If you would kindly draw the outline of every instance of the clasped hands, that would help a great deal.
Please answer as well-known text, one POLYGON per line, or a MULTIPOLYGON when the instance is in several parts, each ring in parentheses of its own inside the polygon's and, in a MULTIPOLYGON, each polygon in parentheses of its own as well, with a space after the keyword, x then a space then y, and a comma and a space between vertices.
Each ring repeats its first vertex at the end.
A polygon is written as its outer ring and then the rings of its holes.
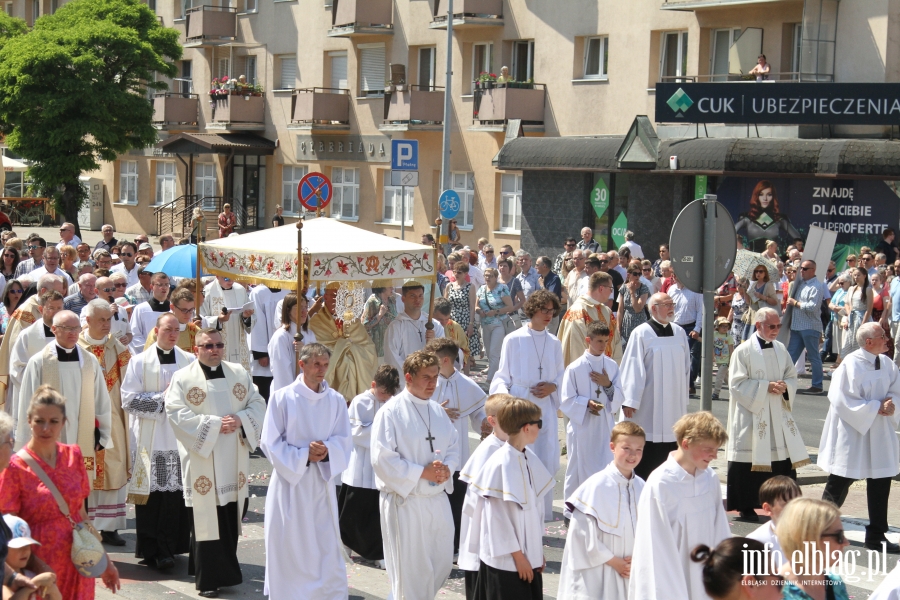
POLYGON ((546 382, 541 382, 530 388, 530 391, 536 398, 541 399, 551 394, 557 390, 557 386, 555 384, 546 382))
POLYGON ((234 415, 228 415, 222 418, 220 433, 227 434, 235 432, 242 425, 241 420, 238 416, 234 415))
POLYGON ((784 381, 780 380, 779 381, 769 382, 767 389, 767 393, 770 394, 782 395, 783 393, 787 391, 787 385, 784 381))
POLYGON ((434 461, 424 467, 420 478, 439 484, 442 484, 448 480, 451 476, 449 468, 440 461, 434 461))
POLYGON ((328 449, 323 441, 312 441, 309 446, 309 453, 308 460, 311 462, 319 462, 325 459, 328 453, 328 449))

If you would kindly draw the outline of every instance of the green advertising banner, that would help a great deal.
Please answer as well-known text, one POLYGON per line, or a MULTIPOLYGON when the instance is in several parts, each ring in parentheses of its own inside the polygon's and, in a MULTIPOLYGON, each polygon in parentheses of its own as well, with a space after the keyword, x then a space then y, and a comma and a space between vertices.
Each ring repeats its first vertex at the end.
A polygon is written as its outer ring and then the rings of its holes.
POLYGON ((611 237, 617 249, 623 245, 625 241, 625 234, 627 230, 627 218, 624 211, 619 213, 612 227, 611 237))
POLYGON ((701 199, 706 195, 707 191, 707 176, 703 175, 696 175, 695 178, 695 194, 694 192, 695 199, 701 199))
POLYGON ((608 187, 603 179, 599 179, 592 191, 590 197, 590 201, 598 218, 602 218, 609 205, 610 195, 608 187))

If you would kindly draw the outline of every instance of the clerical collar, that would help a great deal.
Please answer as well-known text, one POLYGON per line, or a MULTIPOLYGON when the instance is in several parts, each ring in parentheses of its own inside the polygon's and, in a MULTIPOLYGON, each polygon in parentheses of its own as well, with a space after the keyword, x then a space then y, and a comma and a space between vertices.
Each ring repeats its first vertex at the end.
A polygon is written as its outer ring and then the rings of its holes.
POLYGON ((185 331, 186 327, 187 329, 187 324, 183 323, 179 323, 179 331, 185 331))
POLYGON ((59 362, 79 362, 78 354, 75 350, 75 348, 70 349, 66 349, 62 347, 57 344, 56 346, 58 359, 59 362))
POLYGON ((170 312, 170 303, 167 299, 161 302, 155 299, 157 298, 151 296, 148 302, 153 312, 170 312))
POLYGON ((45 337, 49 338, 54 336, 50 326, 49 326, 45 323, 41 323, 43 324, 45 337))
POLYGON ((217 379, 224 379, 225 377, 224 373, 221 366, 213 367, 208 366, 198 361, 206 379, 208 380, 217 379))
POLYGON ((881 364, 880 355, 872 354, 865 350, 861 349, 864 357, 869 363, 874 365, 876 371, 881 369, 881 364))
POLYGON ((176 364, 176 358, 175 354, 173 350, 169 350, 167 351, 157 346, 157 354, 160 364, 176 364))
POLYGON ((773 348, 773 343, 767 341, 757 334, 757 339, 761 349, 773 348))
POLYGON ((658 337, 670 337, 674 336, 674 334, 671 323, 666 324, 664 325, 662 324, 654 318, 651 318, 648 323, 654 331, 658 337))

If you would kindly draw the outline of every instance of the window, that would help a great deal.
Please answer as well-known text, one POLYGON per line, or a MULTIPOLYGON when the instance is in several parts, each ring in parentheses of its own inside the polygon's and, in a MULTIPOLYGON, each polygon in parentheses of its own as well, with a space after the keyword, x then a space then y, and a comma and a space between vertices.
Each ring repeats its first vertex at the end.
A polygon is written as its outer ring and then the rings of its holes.
POLYGON ((340 89, 348 89, 348 60, 346 52, 329 52, 329 56, 331 63, 331 74, 330 87, 340 89))
POLYGON ((308 166, 296 166, 284 165, 282 171, 283 189, 281 202, 284 213, 293 216, 298 216, 302 208, 299 202, 298 195, 298 188, 300 180, 308 173, 308 166))
POLYGON ((40 0, 32 0, 32 26, 40 16, 40 0))
POLYGON ((512 74, 516 81, 525 82, 533 78, 534 41, 518 41, 513 43, 513 59, 511 76, 512 74))
POLYGON ((6 2, 5 5, 5 9, 6 13, 10 16, 14 16, 13 15, 14 6, 12 2, 6 2))
MULTIPOLYGON (((477 43, 473 45, 473 55, 472 78, 473 82, 478 79, 481 73, 491 73, 493 69, 492 63, 493 57, 493 43, 477 43)), ((472 88, 474 91, 474 82, 472 88)))
POLYGON ((665 82, 679 82, 683 80, 679 79, 686 74, 687 64, 688 32, 682 31, 680 32, 666 32, 662 33, 661 48, 660 73, 661 79, 665 82))
POLYGON ((176 167, 174 162, 163 162, 161 161, 156 163, 156 189, 155 202, 157 206, 171 202, 175 199, 176 177, 176 167))
POLYGON ((802 24, 798 23, 793 25, 792 61, 791 62, 792 80, 796 81, 800 81, 801 61, 801 56, 802 24))
POLYGON ((359 44, 360 53, 360 63, 359 67, 360 75, 360 96, 373 95, 379 95, 383 94, 386 80, 386 67, 385 48, 384 44, 359 44))
POLYGON ((55 14, 59 7, 59 3, 58 0, 50 0, 50 14, 55 14))
POLYGON ((137 184, 138 184, 137 161, 120 161, 120 179, 119 202, 127 204, 137 204, 138 198, 137 184))
POLYGON ((418 54, 418 84, 422 89, 433 90, 435 85, 435 80, 436 76, 435 69, 436 49, 432 47, 427 48, 420 48, 418 54))
POLYGON ((729 57, 731 47, 741 35, 741 29, 720 29, 714 31, 712 35, 711 62, 710 69, 711 81, 727 81, 730 72, 729 57))
POLYGON ((147 0, 147 4, 149 9, 155 13, 157 9, 156 0, 147 0))
POLYGON ((519 232, 521 228, 521 211, 522 189, 523 176, 519 174, 503 174, 501 184, 501 211, 500 230, 504 231, 519 232))
POLYGON ((176 90, 183 94, 192 94, 192 61, 186 60, 181 62, 181 77, 176 80, 177 87, 176 90))
POLYGON ((596 37, 585 39, 585 50, 584 73, 583 77, 586 79, 608 79, 608 49, 609 41, 608 36, 596 37))
POLYGON ((333 187, 332 209, 331 216, 342 219, 353 220, 358 220, 359 176, 359 169, 355 168, 333 167, 331 180, 333 187))
POLYGON ((217 62, 218 66, 217 73, 217 77, 220 79, 227 76, 229 79, 233 76, 230 70, 230 58, 219 58, 217 62))
POLYGON ((241 69, 237 76, 244 75, 248 84, 253 85, 257 83, 257 56, 245 56, 242 60, 241 69))
POLYGON ((258 4, 257 0, 246 0, 246 12, 257 12, 258 10, 258 4))
POLYGON ((297 82, 297 62, 296 55, 284 55, 279 57, 280 69, 279 89, 287 90, 296 88, 297 82))
POLYGON ((216 181, 216 172, 215 165, 211 163, 195 163, 195 186, 194 193, 200 197, 203 201, 202 206, 204 210, 216 210, 216 194, 217 190, 216 181))
MULTIPOLYGON (((405 225, 410 227, 413 223, 413 216, 414 194, 415 188, 385 185, 384 187, 383 208, 383 222, 388 223, 400 224, 405 210, 405 225), (404 188, 406 191, 405 197, 401 203, 404 188)), ((389 172, 385 171, 386 178, 389 182, 389 172)))
POLYGON ((474 173, 470 172, 454 172, 452 175, 452 189, 457 192, 461 200, 461 204, 459 212, 456 218, 460 229, 472 229, 474 222, 474 173))

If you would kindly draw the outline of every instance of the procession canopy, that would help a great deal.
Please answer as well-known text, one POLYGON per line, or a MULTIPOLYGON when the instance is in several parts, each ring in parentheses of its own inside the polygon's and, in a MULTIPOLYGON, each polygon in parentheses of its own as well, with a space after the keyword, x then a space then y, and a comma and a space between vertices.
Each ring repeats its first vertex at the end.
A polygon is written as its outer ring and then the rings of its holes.
MULTIPOLYGON (((414 278, 430 282, 435 278, 434 248, 367 231, 330 218, 316 218, 305 221, 302 230, 303 253, 307 268, 309 282, 370 282, 377 279, 400 280, 414 278)), ((216 275, 226 276, 241 282, 266 285, 274 288, 297 289, 298 242, 296 224, 282 226, 200 243, 200 254, 205 270, 216 275)))

